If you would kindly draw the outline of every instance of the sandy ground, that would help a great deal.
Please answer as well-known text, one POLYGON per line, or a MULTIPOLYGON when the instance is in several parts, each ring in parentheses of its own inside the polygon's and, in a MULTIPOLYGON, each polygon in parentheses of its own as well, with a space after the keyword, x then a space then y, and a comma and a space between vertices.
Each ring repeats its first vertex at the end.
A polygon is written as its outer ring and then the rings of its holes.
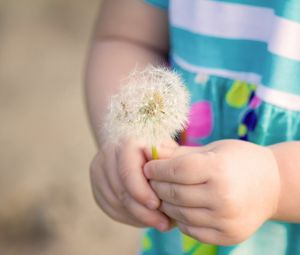
POLYGON ((95 150, 86 118, 82 89, 82 81, 85 58, 92 27, 99 5, 99 0, 0 0, 0 170, 0 255, 34 255, 38 254, 57 255, 135 254, 138 241, 138 230, 110 221, 94 204, 89 185, 88 166, 95 150))

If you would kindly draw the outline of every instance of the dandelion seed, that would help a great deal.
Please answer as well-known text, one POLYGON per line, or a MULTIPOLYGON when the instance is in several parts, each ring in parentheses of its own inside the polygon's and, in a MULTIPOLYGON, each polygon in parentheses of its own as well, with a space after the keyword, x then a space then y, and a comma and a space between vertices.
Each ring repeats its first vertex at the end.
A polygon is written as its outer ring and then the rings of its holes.
POLYGON ((178 74, 165 68, 159 68, 150 66, 141 72, 134 72, 125 80, 125 84, 121 88, 120 93, 112 97, 111 101, 105 121, 104 128, 104 136, 111 141, 117 142, 123 137, 133 137, 143 142, 148 146, 156 146, 164 140, 170 138, 174 138, 179 131, 183 130, 187 122, 187 117, 189 105, 189 95, 178 74))

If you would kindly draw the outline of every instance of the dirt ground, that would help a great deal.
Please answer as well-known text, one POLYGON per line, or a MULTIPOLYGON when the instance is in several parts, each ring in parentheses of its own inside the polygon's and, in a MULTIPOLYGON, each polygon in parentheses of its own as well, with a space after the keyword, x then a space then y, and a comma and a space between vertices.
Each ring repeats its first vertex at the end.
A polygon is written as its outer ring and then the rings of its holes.
POLYGON ((0 255, 7 255, 94 255, 135 254, 138 244, 139 232, 135 229, 115 223, 106 217, 96 206, 93 200, 89 184, 88 166, 96 149, 93 143, 85 112, 82 89, 82 81, 85 58, 93 23, 99 8, 99 0, 84 1, 80 0, 0 0, 0 170, 0 255))

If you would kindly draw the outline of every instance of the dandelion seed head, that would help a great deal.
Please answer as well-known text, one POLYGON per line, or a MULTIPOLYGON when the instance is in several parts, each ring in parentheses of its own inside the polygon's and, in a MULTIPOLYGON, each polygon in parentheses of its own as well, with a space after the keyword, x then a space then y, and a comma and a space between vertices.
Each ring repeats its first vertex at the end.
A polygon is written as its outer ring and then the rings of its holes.
POLYGON ((189 103, 189 95, 178 74, 165 68, 161 68, 150 66, 141 72, 134 71, 125 81, 125 84, 122 85, 119 94, 112 96, 104 126, 104 136, 111 141, 116 142, 123 137, 133 137, 138 139, 149 145, 156 145, 165 139, 176 136, 175 135, 184 128, 187 122, 187 118, 189 103))

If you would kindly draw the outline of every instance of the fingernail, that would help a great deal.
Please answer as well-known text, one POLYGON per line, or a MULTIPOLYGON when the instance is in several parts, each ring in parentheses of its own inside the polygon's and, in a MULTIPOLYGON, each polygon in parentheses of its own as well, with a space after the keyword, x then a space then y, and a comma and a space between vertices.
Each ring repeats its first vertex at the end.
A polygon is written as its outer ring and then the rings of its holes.
POLYGON ((157 209, 158 205, 156 201, 152 200, 149 200, 146 205, 149 209, 153 210, 157 209))
POLYGON ((158 224, 157 229, 160 231, 166 231, 168 228, 168 224, 166 222, 162 222, 158 224))

